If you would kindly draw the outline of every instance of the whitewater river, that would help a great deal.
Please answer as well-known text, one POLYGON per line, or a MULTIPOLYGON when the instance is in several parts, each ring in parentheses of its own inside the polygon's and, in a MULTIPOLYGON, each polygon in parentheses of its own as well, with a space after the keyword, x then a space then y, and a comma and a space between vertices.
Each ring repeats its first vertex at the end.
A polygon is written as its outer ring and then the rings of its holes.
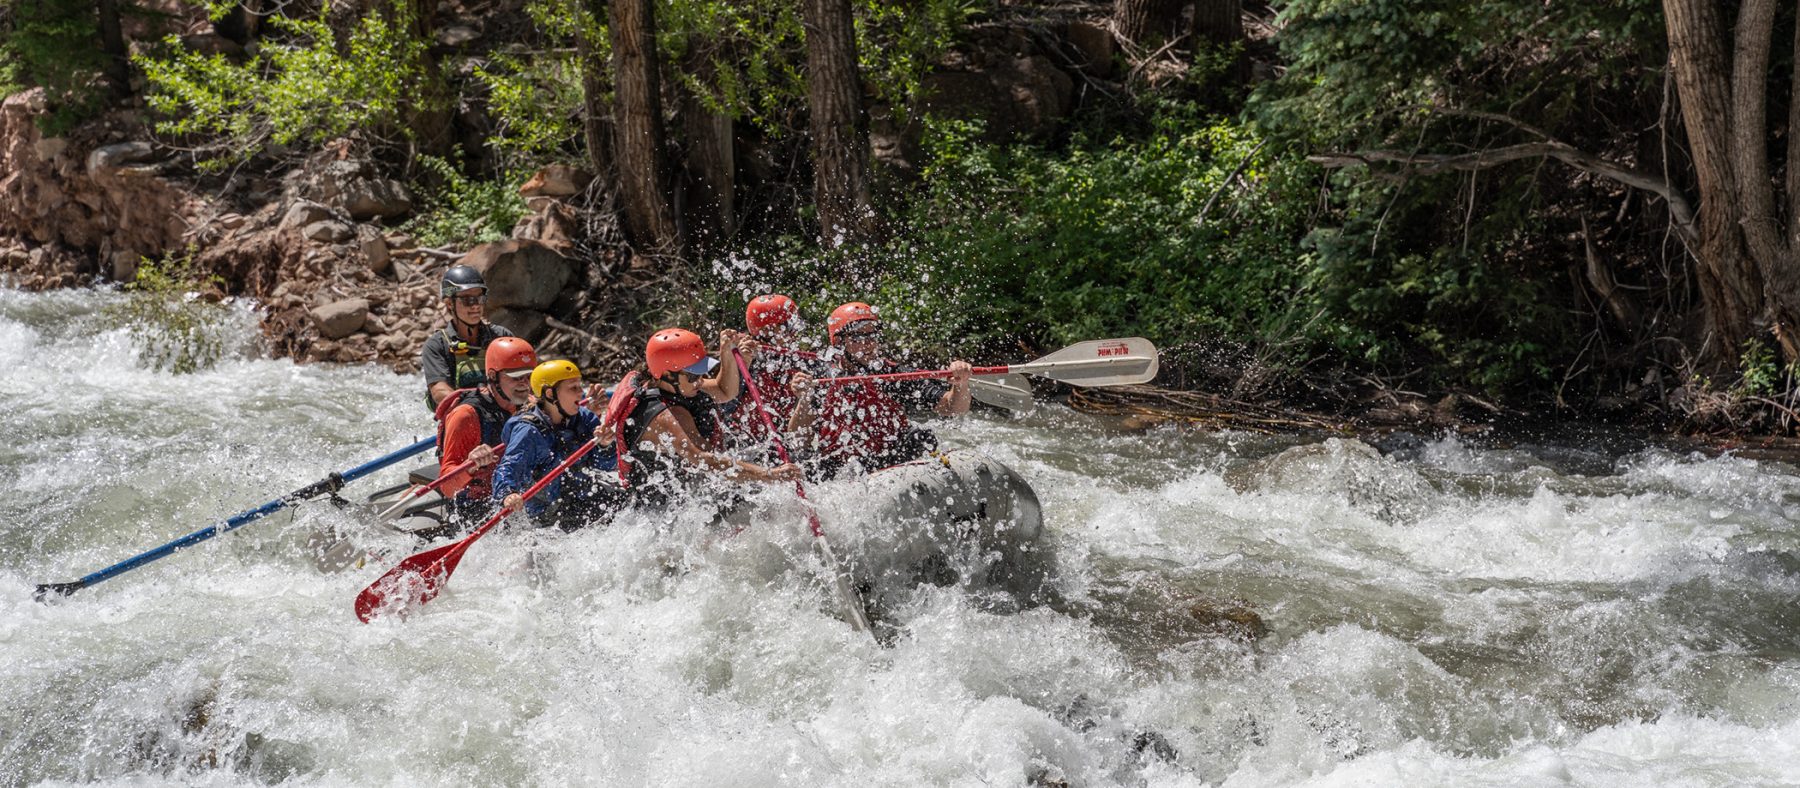
MULTIPOLYGON (((978 448, 1014 467, 1038 490, 1057 563, 1051 604, 1013 610, 955 587, 922 589, 889 612, 898 634, 884 647, 844 625, 807 560, 798 518, 773 517, 736 539, 701 550, 676 529, 634 522, 567 535, 500 532, 472 549, 443 596, 408 618, 358 623, 351 601, 388 563, 324 575, 303 549, 314 529, 357 521, 326 503, 265 520, 47 605, 30 599, 35 583, 71 580, 429 434, 417 381, 376 368, 304 366, 256 358, 251 318, 240 316, 224 335, 239 353, 196 375, 159 373, 142 360, 160 341, 109 326, 98 312, 118 295, 0 293, 0 747, 0 785, 84 782, 123 784, 789 785, 1680 786, 1800 785, 1800 473, 1785 465, 1639 449, 1620 452, 1434 440, 1386 457, 1356 442, 1168 431, 1130 434, 1056 407, 1014 420, 988 414, 936 426, 948 445, 978 448), (1189 608, 1234 599, 1260 612, 1268 634, 1251 643, 1214 633, 1189 608)), ((825 530, 858 502, 826 490, 825 530)), ((351 486, 350 496, 399 480, 398 467, 351 486)), ((371 543, 404 554, 415 548, 392 533, 371 543)))

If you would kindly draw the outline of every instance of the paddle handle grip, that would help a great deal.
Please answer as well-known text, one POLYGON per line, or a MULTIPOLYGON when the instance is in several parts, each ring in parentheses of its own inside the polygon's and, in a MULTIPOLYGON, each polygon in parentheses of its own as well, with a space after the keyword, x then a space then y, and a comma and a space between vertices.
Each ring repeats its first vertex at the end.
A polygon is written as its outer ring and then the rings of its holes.
MULTIPOLYGON (((474 459, 469 459, 445 472, 429 483, 418 488, 410 497, 416 497, 432 490, 440 488, 450 480, 472 469, 474 465, 474 459)), ((493 444, 486 447, 497 452, 504 450, 506 444, 493 444)))

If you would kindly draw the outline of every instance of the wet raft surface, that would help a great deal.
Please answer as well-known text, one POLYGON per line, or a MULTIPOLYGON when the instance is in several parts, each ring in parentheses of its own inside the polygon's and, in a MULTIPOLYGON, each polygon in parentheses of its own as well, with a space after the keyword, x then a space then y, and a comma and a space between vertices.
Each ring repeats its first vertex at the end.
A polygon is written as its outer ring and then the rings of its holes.
MULTIPOLYGON (((196 375, 172 376, 139 367, 139 335, 99 328, 91 314, 109 295, 0 293, 0 404, 12 415, 0 471, 0 782, 589 783, 636 785, 1026 784, 1115 785, 1779 785, 1800 782, 1800 478, 1790 466, 1647 450, 1616 457, 1575 446, 1488 450, 1444 439, 1389 457, 1355 443, 1164 431, 1128 435, 1067 412, 936 425, 949 446, 979 449, 1018 471, 1035 488, 1055 566, 1044 603, 1009 607, 981 588, 924 583, 885 602, 896 634, 887 648, 846 628, 817 578, 791 494, 773 489, 756 500, 771 513, 740 537, 707 544, 708 515, 696 510, 570 535, 499 533, 471 551, 447 593, 407 622, 356 623, 349 601, 383 566, 322 576, 301 549, 310 532, 345 515, 324 504, 303 507, 291 521, 255 525, 47 606, 29 601, 33 583, 73 578, 407 442, 425 429, 413 381, 371 369, 314 367, 236 358, 196 375), (1236 599, 1257 611, 1267 634, 1222 614, 1236 599)), ((827 530, 868 502, 820 490, 827 530)))

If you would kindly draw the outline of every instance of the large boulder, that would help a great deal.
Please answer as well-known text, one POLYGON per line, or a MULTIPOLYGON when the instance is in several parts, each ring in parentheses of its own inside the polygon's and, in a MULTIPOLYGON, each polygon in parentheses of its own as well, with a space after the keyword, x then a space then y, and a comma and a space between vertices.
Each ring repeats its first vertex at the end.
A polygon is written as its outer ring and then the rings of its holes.
POLYGON ((573 238, 579 231, 579 217, 571 205, 546 197, 539 197, 527 202, 542 201, 546 204, 531 206, 532 210, 515 224, 510 234, 512 238, 540 241, 564 253, 574 248, 573 238))
POLYGON ((108 145, 97 148, 90 152, 86 161, 86 169, 89 176, 119 169, 129 164, 146 161, 153 157, 154 151, 152 144, 144 141, 133 141, 108 145))
POLYGON ((986 121, 985 135, 991 140, 1002 141, 1020 137, 1048 138, 1073 107, 1074 80, 1043 55, 1030 55, 1025 57, 997 59, 981 68, 964 71, 946 71, 930 74, 924 79, 921 110, 934 116, 961 118, 979 118, 986 121))
POLYGON ((548 316, 536 310, 517 308, 502 308, 487 313, 487 319, 494 324, 503 327, 529 342, 535 344, 542 340, 548 331, 548 316))
POLYGON ((1118 49, 1113 33, 1105 27, 1086 21, 1072 21, 1067 27, 1066 38, 1075 51, 1079 53, 1084 61, 1080 65, 1082 70, 1093 76, 1105 78, 1110 74, 1118 49))
POLYGON ((481 272, 488 286, 488 309, 493 310, 514 308, 544 310, 550 307, 573 276, 577 264, 551 246, 539 241, 523 239, 509 239, 481 245, 470 251, 461 261, 481 272))
POLYGON ((362 329, 369 316, 370 303, 367 299, 356 298, 337 301, 311 309, 311 316, 321 337, 331 340, 342 339, 362 329))
POLYGON ((578 168, 562 164, 552 164, 541 169, 519 189, 520 195, 526 197, 568 197, 581 193, 594 180, 592 175, 578 168))

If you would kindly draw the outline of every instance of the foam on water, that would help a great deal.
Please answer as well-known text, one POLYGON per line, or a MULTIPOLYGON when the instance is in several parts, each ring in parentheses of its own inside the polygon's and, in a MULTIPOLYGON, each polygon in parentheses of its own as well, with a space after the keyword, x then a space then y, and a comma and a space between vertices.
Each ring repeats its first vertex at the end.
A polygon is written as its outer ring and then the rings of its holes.
MULTIPOLYGON (((206 784, 1021 785, 1034 780, 1103 785, 1786 785, 1800 782, 1800 546, 1790 511, 1800 479, 1788 466, 1649 450, 1575 470, 1557 457, 1436 439, 1412 455, 1385 456, 1359 443, 1159 430, 1132 434, 1056 409, 935 424, 947 445, 978 448, 1018 470, 1038 491, 1059 570, 1051 603, 1006 613, 955 587, 923 587, 889 610, 899 634, 881 646, 840 622, 795 501, 781 488, 753 494, 764 515, 736 539, 710 537, 702 511, 627 516, 610 528, 562 534, 500 530, 472 549, 442 596, 411 617, 360 625, 350 613, 354 594, 416 545, 395 534, 369 540, 394 556, 341 574, 319 574, 304 555, 305 537, 320 526, 356 527, 354 511, 310 503, 47 605, 30 601, 34 583, 77 577, 395 448, 431 430, 413 379, 366 367, 306 367, 239 354, 196 374, 176 376, 141 365, 142 335, 92 321, 111 293, 0 294, 0 406, 11 414, 0 479, 0 783, 206 784), (1190 610, 1235 597, 1259 612, 1271 631, 1254 646, 1214 633, 1190 610)), ((860 506, 852 488, 819 490, 826 532, 860 506)), ((399 479, 395 468, 357 485, 365 491, 399 479)))

